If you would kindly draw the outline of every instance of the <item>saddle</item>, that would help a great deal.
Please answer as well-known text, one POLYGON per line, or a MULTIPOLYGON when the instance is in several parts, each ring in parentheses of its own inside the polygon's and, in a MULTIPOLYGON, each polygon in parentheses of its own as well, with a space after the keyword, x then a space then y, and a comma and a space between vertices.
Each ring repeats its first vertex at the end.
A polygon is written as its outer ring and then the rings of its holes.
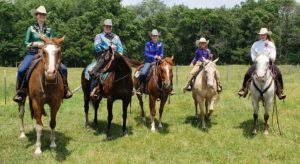
POLYGON ((39 53, 34 56, 34 59, 31 63, 27 71, 26 72, 25 76, 26 78, 26 82, 28 82, 33 71, 37 64, 41 61, 42 57, 42 53, 39 52, 39 53))

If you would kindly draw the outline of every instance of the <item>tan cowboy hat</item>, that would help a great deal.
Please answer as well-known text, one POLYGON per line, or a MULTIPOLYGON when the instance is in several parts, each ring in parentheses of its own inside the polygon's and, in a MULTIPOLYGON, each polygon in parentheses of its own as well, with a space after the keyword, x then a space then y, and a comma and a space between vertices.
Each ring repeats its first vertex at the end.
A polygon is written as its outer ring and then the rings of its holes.
POLYGON ((31 11, 31 15, 34 16, 39 13, 44 14, 48 14, 45 7, 44 6, 40 6, 36 9, 32 9, 31 11))
POLYGON ((201 37, 198 41, 197 39, 195 43, 198 48, 199 44, 200 43, 204 43, 208 44, 209 42, 209 40, 207 40, 203 37, 201 37))
POLYGON ((160 35, 157 29, 153 29, 151 33, 152 36, 156 36, 160 35))
POLYGON ((261 28, 258 34, 261 35, 268 35, 266 34, 270 35, 273 33, 266 28, 261 28))
POLYGON ((104 25, 107 26, 112 26, 112 20, 111 19, 107 19, 104 21, 104 25))

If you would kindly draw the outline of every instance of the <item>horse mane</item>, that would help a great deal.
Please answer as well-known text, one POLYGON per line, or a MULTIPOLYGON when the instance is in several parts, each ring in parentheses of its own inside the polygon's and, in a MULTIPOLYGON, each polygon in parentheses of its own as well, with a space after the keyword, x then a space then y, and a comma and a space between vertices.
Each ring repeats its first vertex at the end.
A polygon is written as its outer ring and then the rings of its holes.
POLYGON ((130 59, 130 58, 126 56, 122 56, 130 67, 134 67, 135 68, 143 64, 144 63, 142 63, 139 61, 135 59, 130 59))
POLYGON ((115 52, 115 58, 114 60, 115 64, 119 65, 123 65, 127 67, 125 69, 129 70, 127 71, 131 73, 132 71, 131 67, 131 63, 128 62, 128 59, 130 58, 125 57, 117 52, 115 52))

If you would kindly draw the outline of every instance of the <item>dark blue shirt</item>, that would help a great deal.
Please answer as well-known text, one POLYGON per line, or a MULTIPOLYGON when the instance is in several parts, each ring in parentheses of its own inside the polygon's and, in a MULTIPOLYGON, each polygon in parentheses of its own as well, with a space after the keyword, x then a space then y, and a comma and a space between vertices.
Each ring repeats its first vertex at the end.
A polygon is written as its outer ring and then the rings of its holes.
POLYGON ((146 62, 149 63, 151 63, 155 61, 155 56, 160 56, 162 59, 163 55, 163 45, 162 43, 158 41, 157 43, 152 42, 154 41, 150 41, 146 43, 145 48, 144 54, 146 58, 146 62))

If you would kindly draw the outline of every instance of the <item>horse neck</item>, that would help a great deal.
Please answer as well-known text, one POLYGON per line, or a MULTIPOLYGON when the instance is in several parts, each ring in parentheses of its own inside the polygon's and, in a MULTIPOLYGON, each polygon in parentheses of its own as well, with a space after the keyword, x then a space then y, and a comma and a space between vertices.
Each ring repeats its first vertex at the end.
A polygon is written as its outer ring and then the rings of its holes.
POLYGON ((126 76, 128 74, 132 75, 131 74, 131 69, 122 56, 118 55, 116 55, 116 58, 114 64, 115 69, 114 67, 115 76, 126 76))

